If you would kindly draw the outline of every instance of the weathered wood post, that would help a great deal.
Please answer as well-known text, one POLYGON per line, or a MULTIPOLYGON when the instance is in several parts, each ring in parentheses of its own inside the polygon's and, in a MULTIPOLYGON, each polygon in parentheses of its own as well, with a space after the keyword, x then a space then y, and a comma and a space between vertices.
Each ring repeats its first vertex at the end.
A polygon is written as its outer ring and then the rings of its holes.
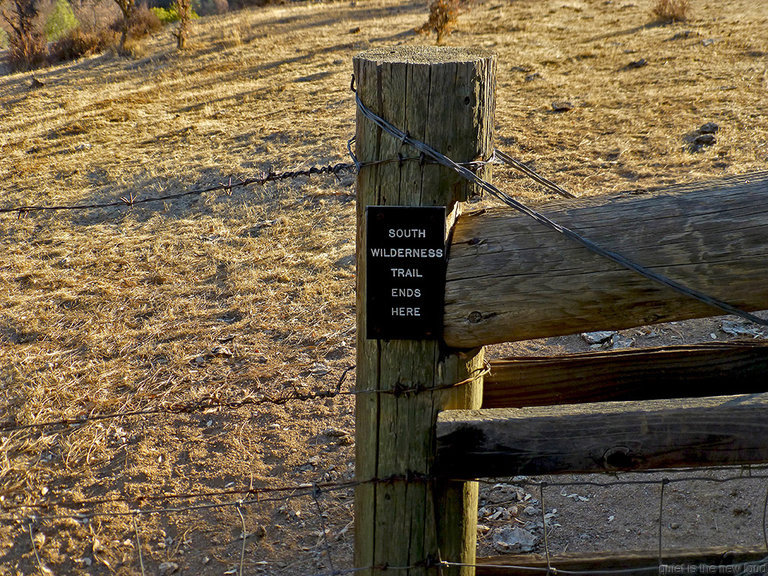
MULTIPOLYGON (((435 424, 438 411, 450 408, 479 408, 482 394, 483 349, 449 350, 441 342, 444 278, 432 268, 428 275, 421 268, 429 263, 399 258, 397 247, 409 246, 407 237, 393 239, 391 260, 371 259, 367 242, 367 210, 368 206, 445 207, 445 233, 441 223, 442 246, 447 246, 447 236, 462 202, 473 193, 472 187, 451 171, 418 157, 418 153, 371 123, 357 111, 356 154, 362 164, 357 181, 357 340, 356 477, 362 484, 357 488, 355 512, 356 565, 366 574, 393 573, 385 568, 415 566, 398 574, 438 574, 437 560, 474 563, 476 544, 477 483, 471 482, 436 482, 431 475, 435 454, 435 424), (437 327, 427 312, 437 302, 437 327), (403 326, 417 327, 410 335, 401 331, 403 326), (413 285, 408 279, 426 276, 413 285)), ((363 104, 376 114, 460 163, 481 160, 491 155, 494 102, 495 57, 488 51, 473 49, 401 47, 364 52, 353 60, 358 94, 363 104)), ((414 209, 389 212, 373 209, 385 238, 416 230, 415 234, 436 234, 433 225, 420 221, 424 213, 414 209)), ((473 568, 441 569, 443 574, 473 574, 473 568)), ((489 167, 483 167, 480 174, 487 178, 489 167)))

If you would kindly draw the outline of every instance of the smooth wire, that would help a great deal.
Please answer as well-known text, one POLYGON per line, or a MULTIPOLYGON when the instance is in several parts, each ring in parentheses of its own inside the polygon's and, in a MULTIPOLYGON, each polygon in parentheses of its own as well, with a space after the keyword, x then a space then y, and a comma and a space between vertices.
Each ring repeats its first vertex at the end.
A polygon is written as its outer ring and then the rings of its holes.
POLYGON ((616 252, 603 247, 525 205, 476 175, 470 170, 462 166, 423 142, 414 139, 404 132, 377 115, 365 106, 356 91, 355 96, 358 108, 363 115, 381 129, 401 141, 402 144, 407 144, 442 165, 453 170, 467 180, 478 186, 506 204, 552 230, 582 245, 594 253, 604 257, 657 283, 664 285, 679 293, 697 300, 730 314, 736 315, 756 324, 768 326, 768 321, 700 291, 693 289, 641 265, 616 252))

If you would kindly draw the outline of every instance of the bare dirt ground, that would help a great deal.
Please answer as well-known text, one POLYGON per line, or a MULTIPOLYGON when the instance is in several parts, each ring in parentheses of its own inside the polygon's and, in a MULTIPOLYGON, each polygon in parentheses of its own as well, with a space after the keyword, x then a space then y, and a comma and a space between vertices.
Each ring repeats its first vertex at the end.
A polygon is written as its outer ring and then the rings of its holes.
MULTIPOLYGON (((346 394, 305 402, 264 402, 334 388, 354 359, 354 178, 307 178, 126 208, 0 216, 0 574, 237 574, 259 574, 315 574, 351 566, 352 489, 314 491, 311 484, 353 479, 354 401, 346 394), (245 401, 245 406, 183 413, 141 415, 30 429, 18 426, 105 413, 245 401), (133 515, 137 507, 159 513, 133 515)), ((0 76, 0 206, 88 203, 175 193, 277 170, 346 161, 346 142, 354 128, 354 103, 349 88, 352 56, 372 46, 432 43, 432 39, 412 32, 427 19, 425 5, 397 0, 275 6, 195 21, 190 51, 178 54, 168 31, 139 45, 133 58, 105 55, 31 73, 0 76)), ((612 194, 765 169, 768 148, 768 13, 759 1, 694 1, 690 21, 667 25, 654 24, 649 1, 488 0, 464 14, 447 44, 491 47, 498 53, 497 144, 578 195, 612 194), (718 124, 714 145, 692 146, 695 130, 709 121, 718 124), (552 102, 571 102, 572 109, 556 114, 552 102)), ((658 531, 658 487, 552 489, 545 501, 553 550, 654 548, 658 531)), ((666 488, 665 545, 760 544, 765 481, 747 480, 721 485, 693 481, 666 488)), ((540 498, 535 489, 504 486, 484 488, 480 553, 499 553, 498 529, 512 521, 531 530, 541 551, 540 498)), ((621 331, 618 345, 641 346, 765 336, 765 332, 727 333, 720 319, 621 331)), ((589 346, 577 335, 494 348, 492 354, 577 352, 589 346)), ((525 201, 537 203, 546 197, 535 185, 499 169, 494 180, 525 201)))

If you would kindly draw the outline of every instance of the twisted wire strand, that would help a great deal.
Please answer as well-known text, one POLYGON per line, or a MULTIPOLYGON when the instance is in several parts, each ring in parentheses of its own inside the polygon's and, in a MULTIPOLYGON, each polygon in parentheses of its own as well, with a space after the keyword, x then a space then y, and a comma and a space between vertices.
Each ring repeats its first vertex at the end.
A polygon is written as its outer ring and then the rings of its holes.
POLYGON ((254 177, 246 179, 239 179, 234 182, 231 176, 228 182, 201 189, 194 189, 172 194, 154 197, 140 198, 132 193, 112 202, 65 205, 27 205, 7 207, 0 207, 0 214, 16 213, 20 216, 33 212, 50 212, 73 211, 119 207, 130 207, 136 205, 179 199, 184 197, 214 192, 222 192, 230 193, 235 188, 241 188, 253 185, 263 185, 267 183, 315 175, 331 175, 338 176, 344 173, 354 173, 357 169, 355 164, 345 163, 338 163, 322 166, 315 166, 305 169, 277 172, 266 172, 254 177))
POLYGON ((700 291, 691 288, 662 274, 655 272, 612 250, 606 248, 562 225, 517 200, 425 143, 415 139, 373 112, 365 106, 357 92, 354 93, 358 109, 364 117, 384 131, 400 141, 403 145, 407 144, 447 168, 451 169, 470 182, 476 185, 507 205, 526 215, 548 228, 583 246, 594 253, 608 259, 653 281, 688 297, 693 298, 729 314, 733 314, 759 325, 768 326, 768 321, 700 291))

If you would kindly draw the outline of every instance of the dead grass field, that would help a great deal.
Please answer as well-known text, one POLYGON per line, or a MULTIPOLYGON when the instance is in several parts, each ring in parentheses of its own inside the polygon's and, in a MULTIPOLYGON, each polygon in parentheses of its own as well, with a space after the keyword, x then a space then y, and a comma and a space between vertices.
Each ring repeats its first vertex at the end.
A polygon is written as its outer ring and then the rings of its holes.
MULTIPOLYGON (((314 177, 128 209, 0 216, 0 423, 23 424, 211 399, 220 402, 333 387, 354 358, 354 178, 314 177)), ((0 76, 0 206, 107 202, 133 193, 141 198, 214 185, 256 173, 346 161, 346 141, 354 132, 354 102, 349 90, 352 56, 371 46, 431 43, 412 31, 426 20, 425 5, 399 0, 277 5, 194 21, 189 51, 177 53, 169 31, 139 45, 131 60, 109 54, 30 73, 0 76)), ((352 479, 353 402, 345 395, 320 401, 254 406, 192 414, 130 417, 48 428, 0 432, 0 574, 141 574, 136 535, 148 575, 159 573, 162 562, 175 562, 183 574, 233 574, 239 565, 245 521, 245 574, 308 574, 330 570, 317 509, 321 505, 336 568, 351 564, 351 490, 243 507, 243 521, 234 506, 138 516, 43 520, 31 516, 71 515, 64 503, 86 499, 110 500, 87 511, 126 513, 142 496, 163 507, 236 500, 243 489, 352 479), (231 490, 234 495, 196 499, 162 499, 165 494, 231 490)), ((578 195, 610 194, 767 169, 768 145, 768 13, 760 1, 693 1, 690 21, 666 25, 653 23, 650 0, 487 0, 463 15, 447 44, 492 47, 498 54, 496 144, 578 195), (690 135, 707 121, 719 124, 715 144, 693 151, 690 135), (551 103, 565 100, 573 109, 556 114, 551 103)), ((514 174, 496 170, 495 181, 528 202, 539 202, 546 196, 514 174)), ((662 329, 674 342, 708 338, 711 326, 681 324, 662 329)), ((516 350, 577 349, 577 338, 520 345, 516 350)), ((701 528, 691 527, 670 542, 698 546, 701 528)), ((689 499, 703 508, 725 496, 714 491, 689 499)), ((623 509, 617 523, 630 526, 637 518, 623 509)), ((633 544, 622 536, 606 538, 613 547, 633 544)), ((570 546, 601 547, 594 539, 570 546)), ((758 522, 749 512, 736 520, 758 522)))

